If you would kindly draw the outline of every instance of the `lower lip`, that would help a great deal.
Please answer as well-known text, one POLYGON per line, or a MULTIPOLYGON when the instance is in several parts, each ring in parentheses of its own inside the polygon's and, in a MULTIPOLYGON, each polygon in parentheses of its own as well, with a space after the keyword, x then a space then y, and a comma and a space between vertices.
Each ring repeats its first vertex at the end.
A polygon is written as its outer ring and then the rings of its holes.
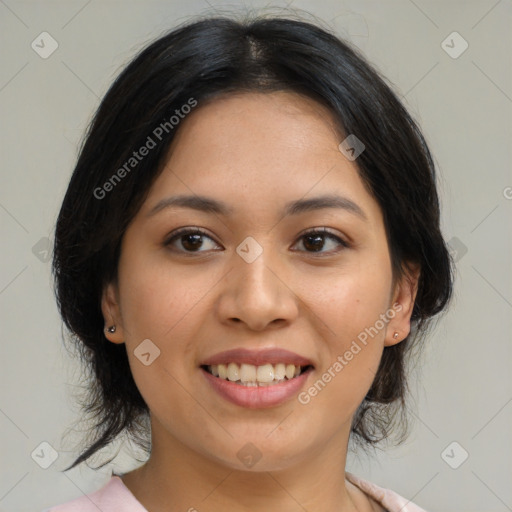
POLYGON ((223 379, 214 376, 201 367, 202 372, 215 391, 225 399, 235 404, 243 407, 255 409, 271 407, 280 405, 299 393, 300 389, 303 387, 311 372, 311 368, 305 372, 294 378, 281 383, 267 386, 250 387, 239 384, 223 379))

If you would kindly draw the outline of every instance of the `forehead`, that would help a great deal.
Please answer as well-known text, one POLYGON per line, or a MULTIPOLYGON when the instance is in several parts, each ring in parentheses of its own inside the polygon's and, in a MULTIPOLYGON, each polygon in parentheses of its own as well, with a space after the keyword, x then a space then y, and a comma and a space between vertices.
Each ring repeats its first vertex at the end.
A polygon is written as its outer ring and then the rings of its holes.
POLYGON ((218 144, 235 146, 236 142, 254 136, 252 142, 255 147, 266 144, 271 141, 273 146, 283 143, 287 146, 291 143, 300 144, 318 145, 326 142, 328 138, 340 139, 342 132, 332 113, 328 108, 309 97, 290 91, 276 91, 271 93, 253 92, 240 92, 222 95, 202 103, 183 121, 171 146, 170 150, 178 144, 180 140, 191 134, 202 137, 212 146, 218 144))
POLYGON ((338 149, 342 135, 331 112, 324 106, 310 98, 291 92, 280 91, 269 93, 243 93, 220 97, 201 104, 181 122, 169 149, 164 169, 153 186, 144 209, 146 213, 171 193, 215 197, 234 206, 232 210, 239 213, 271 208, 281 209, 283 204, 302 198, 337 193, 356 199, 362 208, 377 215, 376 206, 361 180, 355 163, 348 160, 338 149))

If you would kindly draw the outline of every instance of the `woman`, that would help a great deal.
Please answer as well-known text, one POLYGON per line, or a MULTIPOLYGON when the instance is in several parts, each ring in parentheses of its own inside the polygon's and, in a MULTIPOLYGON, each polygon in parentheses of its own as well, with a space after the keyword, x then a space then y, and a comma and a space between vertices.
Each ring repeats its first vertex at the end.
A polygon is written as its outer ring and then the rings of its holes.
POLYGON ((92 376, 86 410, 96 422, 89 445, 70 467, 77 466, 124 432, 148 451, 148 460, 136 470, 112 477, 101 490, 47 510, 54 512, 200 510, 419 511, 409 500, 344 471, 349 439, 370 445, 388 437, 405 402, 407 354, 420 342, 432 317, 447 307, 452 291, 452 263, 441 233, 434 164, 421 132, 389 87, 363 57, 328 31, 307 22, 283 18, 232 19, 221 17, 189 22, 149 45, 126 67, 105 96, 87 134, 57 221, 53 267, 59 308, 92 376))

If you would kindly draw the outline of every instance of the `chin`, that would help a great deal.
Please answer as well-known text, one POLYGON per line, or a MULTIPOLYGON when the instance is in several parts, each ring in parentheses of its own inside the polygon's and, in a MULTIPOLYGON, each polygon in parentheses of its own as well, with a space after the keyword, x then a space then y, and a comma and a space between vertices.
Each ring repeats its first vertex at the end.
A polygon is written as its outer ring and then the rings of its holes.
POLYGON ((306 456, 305 452, 309 447, 304 445, 304 441, 297 443, 291 443, 285 444, 283 439, 276 438, 272 441, 265 437, 266 433, 258 436, 246 436, 228 440, 228 446, 220 446, 217 444, 212 448, 208 455, 214 461, 232 470, 254 472, 264 472, 285 470, 299 464, 302 459, 306 456))

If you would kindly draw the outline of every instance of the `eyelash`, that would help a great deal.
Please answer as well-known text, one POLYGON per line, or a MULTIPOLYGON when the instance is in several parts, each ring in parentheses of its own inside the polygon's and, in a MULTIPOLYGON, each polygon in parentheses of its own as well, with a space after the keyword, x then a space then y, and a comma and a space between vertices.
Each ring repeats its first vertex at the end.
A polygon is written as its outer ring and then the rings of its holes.
MULTIPOLYGON (((303 239, 308 236, 316 235, 320 235, 335 241, 345 249, 350 248, 350 244, 325 228, 315 228, 302 234, 299 238, 299 240, 303 239)), ((166 247, 170 246, 174 241, 186 235, 197 234, 209 238, 216 243, 210 235, 200 228, 183 228, 172 234, 165 240, 164 245, 166 247)), ((303 251, 314 256, 331 255, 339 252, 344 249, 336 249, 338 250, 326 252, 303 251)), ((173 249, 178 252, 182 252, 188 256, 194 256, 208 251, 185 251, 173 249)))

